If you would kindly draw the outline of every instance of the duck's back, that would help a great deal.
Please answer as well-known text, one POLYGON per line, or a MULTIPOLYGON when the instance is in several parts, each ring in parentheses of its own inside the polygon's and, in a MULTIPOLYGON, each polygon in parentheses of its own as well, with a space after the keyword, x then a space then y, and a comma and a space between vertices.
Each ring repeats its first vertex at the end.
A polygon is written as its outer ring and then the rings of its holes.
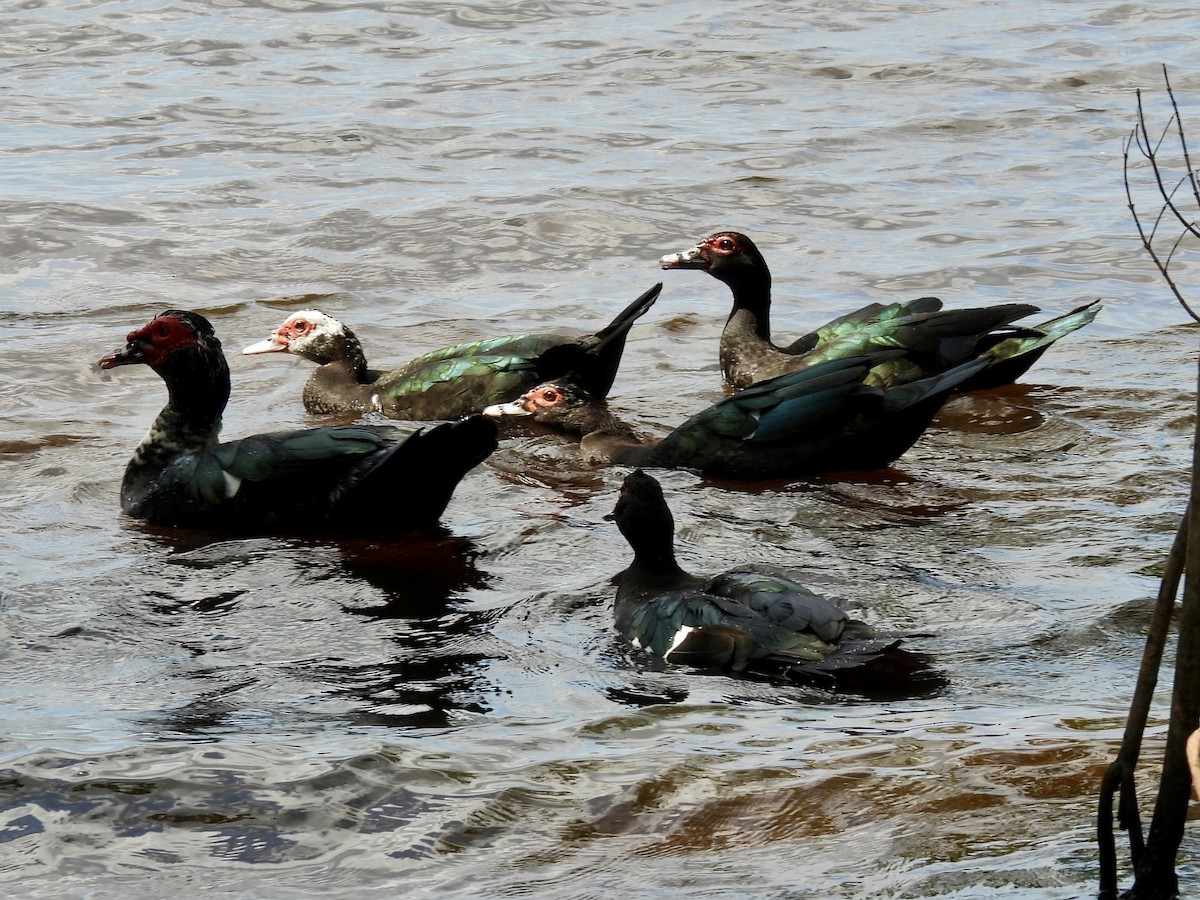
POLYGON ((128 514, 162 525, 234 532, 323 530, 364 533, 395 533, 435 525, 462 476, 495 448, 495 425, 479 418, 422 430, 350 425, 256 435, 174 457, 151 481, 124 485, 121 505, 128 514))

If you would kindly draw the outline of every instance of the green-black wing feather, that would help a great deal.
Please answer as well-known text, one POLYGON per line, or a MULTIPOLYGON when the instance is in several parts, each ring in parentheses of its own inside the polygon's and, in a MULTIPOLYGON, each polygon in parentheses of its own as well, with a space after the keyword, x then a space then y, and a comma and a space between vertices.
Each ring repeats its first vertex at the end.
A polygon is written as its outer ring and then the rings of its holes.
POLYGON ((726 597, 694 591, 680 590, 661 594, 637 605, 617 627, 625 639, 655 655, 675 662, 705 667, 718 667, 741 671, 753 660, 771 657, 794 662, 811 662, 821 660, 833 651, 833 647, 812 632, 795 632, 768 619, 745 604, 726 597), (694 631, 681 638, 680 631, 686 628, 694 631))
POLYGON ((861 330, 902 317, 941 310, 942 302, 936 297, 922 297, 914 300, 894 303, 886 305, 873 303, 834 319, 815 330, 799 338, 786 348, 786 353, 798 355, 806 354, 830 342, 835 341, 861 330))
POLYGON ((413 417, 452 418, 480 411, 488 405, 504 402, 536 386, 540 382, 539 353, 482 353, 434 358, 415 368, 410 365, 395 373, 390 373, 374 385, 375 405, 384 412, 396 411, 413 417))
POLYGON ((425 428, 349 425, 255 435, 175 457, 163 470, 131 512, 164 524, 243 530, 266 527, 302 530, 323 525, 375 532, 398 531, 435 524, 462 475, 492 452, 496 445, 496 426, 481 416, 468 420, 425 428))

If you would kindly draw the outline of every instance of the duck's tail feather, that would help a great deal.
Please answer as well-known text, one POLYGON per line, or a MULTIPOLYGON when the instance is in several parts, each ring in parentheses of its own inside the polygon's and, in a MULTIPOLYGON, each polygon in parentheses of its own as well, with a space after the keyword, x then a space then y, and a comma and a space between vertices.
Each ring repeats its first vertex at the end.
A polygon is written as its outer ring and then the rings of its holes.
POLYGON ((863 696, 881 700, 911 699, 936 695, 949 684, 949 680, 925 653, 906 649, 898 639, 890 642, 877 640, 869 642, 845 641, 835 653, 818 663, 802 663, 787 670, 787 676, 793 681, 822 683, 840 691, 850 691, 863 696))
POLYGON ((987 368, 990 360, 982 358, 975 358, 932 376, 882 390, 884 408, 894 411, 902 410, 927 400, 932 401, 940 397, 943 401, 952 392, 987 368))
POLYGON ((889 336, 896 344, 916 353, 928 355, 945 364, 953 364, 976 355, 979 342, 987 337, 989 333, 1018 319, 1039 311, 1035 305, 1013 303, 985 307, 945 310, 904 317, 895 321, 889 336))
POLYGON ((336 509, 337 524, 348 529, 374 533, 398 532, 434 526, 447 506, 455 490, 465 474, 489 456, 498 447, 497 424, 491 418, 475 415, 465 419, 421 429, 371 458, 370 467, 352 489, 341 498, 336 509))
POLYGON ((1102 307, 1099 300, 1094 300, 1067 313, 1031 327, 1015 329, 997 334, 983 351, 982 356, 990 360, 989 367, 964 385, 960 390, 979 390, 1008 384, 1025 374, 1058 339, 1091 323, 1102 307))
POLYGON ((567 374, 573 374, 578 385, 594 397, 603 398, 609 394, 619 368, 628 333, 633 324, 653 306, 663 287, 661 281, 643 293, 601 330, 574 343, 559 344, 543 355, 541 362, 543 377, 556 377, 567 374))

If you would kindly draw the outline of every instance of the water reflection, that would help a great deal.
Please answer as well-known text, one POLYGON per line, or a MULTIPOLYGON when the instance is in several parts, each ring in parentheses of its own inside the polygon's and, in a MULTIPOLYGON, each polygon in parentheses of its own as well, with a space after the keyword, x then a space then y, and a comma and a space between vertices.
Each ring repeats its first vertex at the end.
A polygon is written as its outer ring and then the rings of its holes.
POLYGON ((487 586, 490 577, 479 565, 480 551, 473 540, 438 530, 400 541, 267 538, 229 540, 191 532, 158 531, 151 536, 168 553, 132 581, 145 599, 140 624, 172 636, 188 657, 174 666, 170 677, 180 680, 184 701, 146 722, 146 730, 174 738, 235 731, 250 719, 308 721, 305 729, 326 718, 366 725, 445 727, 456 713, 485 711, 490 690, 482 663, 490 657, 486 636, 492 615, 458 608, 465 593, 487 586), (311 697, 307 710, 293 709, 290 698, 274 710, 260 698, 284 685, 311 697), (242 665, 242 659, 267 655, 266 665, 242 665))
POLYGON ((935 419, 935 426, 965 434, 982 435, 1014 435, 1034 430, 1045 424, 1046 416, 1040 408, 1045 402, 1045 387, 1028 383, 1009 384, 989 391, 956 395, 948 400, 935 419))
POLYGON ((446 531, 430 532, 401 541, 345 540, 338 543, 343 572, 373 585, 386 599, 383 604, 353 607, 350 611, 363 615, 426 618, 443 615, 455 599, 460 598, 467 589, 483 589, 491 582, 491 576, 479 566, 482 550, 473 539, 454 535, 446 531))

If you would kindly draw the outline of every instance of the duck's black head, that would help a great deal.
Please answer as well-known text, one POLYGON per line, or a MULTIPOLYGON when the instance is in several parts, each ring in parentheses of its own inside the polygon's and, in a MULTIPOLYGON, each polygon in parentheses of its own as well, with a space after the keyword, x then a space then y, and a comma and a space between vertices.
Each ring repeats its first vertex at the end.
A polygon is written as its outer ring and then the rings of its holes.
POLYGON ((142 327, 129 333, 125 347, 101 358, 99 364, 101 368, 108 369, 123 365, 144 364, 159 372, 176 353, 183 353, 222 356, 221 345, 210 322, 203 315, 183 310, 167 310, 142 327))
POLYGON ((145 364, 159 374, 167 384, 173 396, 179 392, 222 408, 229 396, 229 371, 218 339, 210 322, 200 314, 183 310, 167 310, 142 327, 128 334, 125 347, 101 358, 98 365, 104 370, 126 365, 145 364))
POLYGON ((739 232, 723 231, 710 235, 688 251, 664 256, 659 260, 662 269, 699 269, 728 284, 751 279, 769 284, 770 274, 764 257, 749 237, 739 232))
POLYGON ((616 523, 619 529, 639 557, 674 562, 673 540, 674 536, 674 521, 659 482, 640 468, 626 475, 611 517, 616 523))

